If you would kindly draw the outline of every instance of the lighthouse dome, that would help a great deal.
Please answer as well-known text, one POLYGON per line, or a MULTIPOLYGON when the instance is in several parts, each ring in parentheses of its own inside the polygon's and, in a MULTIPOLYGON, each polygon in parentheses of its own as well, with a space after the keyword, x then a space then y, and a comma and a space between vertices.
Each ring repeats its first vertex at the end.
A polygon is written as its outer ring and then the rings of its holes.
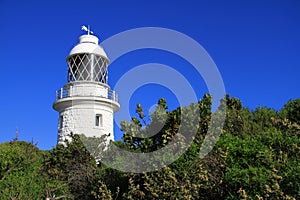
POLYGON ((103 48, 98 44, 99 40, 96 36, 92 35, 83 35, 79 37, 79 43, 71 50, 67 59, 72 56, 78 54, 95 54, 100 56, 104 58, 108 61, 109 60, 103 48))

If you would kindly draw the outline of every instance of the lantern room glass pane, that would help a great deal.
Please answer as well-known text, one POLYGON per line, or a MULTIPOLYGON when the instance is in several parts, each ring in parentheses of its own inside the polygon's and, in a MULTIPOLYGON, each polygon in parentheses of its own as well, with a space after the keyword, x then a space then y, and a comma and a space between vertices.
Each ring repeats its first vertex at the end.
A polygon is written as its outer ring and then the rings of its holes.
POLYGON ((107 68, 107 60, 103 58, 100 56, 93 54, 76 54, 78 55, 74 55, 68 59, 68 82, 79 81, 94 81, 103 83, 107 83, 107 75, 108 77, 107 68))

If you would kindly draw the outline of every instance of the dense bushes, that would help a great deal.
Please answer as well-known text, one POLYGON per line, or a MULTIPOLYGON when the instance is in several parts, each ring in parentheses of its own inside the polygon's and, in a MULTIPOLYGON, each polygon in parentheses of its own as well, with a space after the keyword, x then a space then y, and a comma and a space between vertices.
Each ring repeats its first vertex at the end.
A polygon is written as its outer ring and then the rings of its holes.
POLYGON ((40 177, 39 171, 42 165, 43 156, 44 152, 40 151, 31 143, 15 141, 16 142, 7 142, 0 145, 0 199, 34 199, 42 197, 44 193, 44 188, 46 180, 41 176, 40 177))
MULTIPOLYGON (((137 174, 118 171, 96 162, 89 152, 96 153, 89 148, 93 146, 97 147, 96 140, 75 135, 72 142, 68 143, 66 147, 60 145, 50 151, 40 151, 33 144, 17 141, 0 144, 0 199, 145 199, 300 199, 300 167, 299 163, 300 137, 300 99, 289 101, 279 112, 266 107, 260 107, 252 111, 244 107, 239 99, 226 96, 222 105, 216 113, 211 113, 211 95, 205 95, 198 103, 171 111, 167 111, 167 104, 164 99, 160 99, 156 111, 150 115, 152 123, 145 125, 144 117, 148 114, 143 112, 141 105, 137 105, 137 116, 130 122, 125 121, 121 123, 124 134, 122 141, 113 142, 118 146, 131 152, 150 152, 164 147, 176 137, 180 136, 184 140, 182 132, 187 133, 197 130, 197 134, 186 152, 170 165, 156 171, 137 174), (218 121, 218 112, 226 112, 226 118, 224 126, 220 129, 222 134, 210 153, 203 158, 199 158, 199 151, 209 128, 209 123, 212 116, 217 115, 214 119, 218 121), (187 116, 184 120, 187 128, 179 130, 181 115, 187 116), (146 138, 136 137, 136 135, 151 136, 146 138), (151 133, 159 131, 155 136, 151 133), (88 149, 84 147, 88 144, 88 149)), ((125 164, 123 158, 117 158, 114 164, 119 165, 125 164)), ((102 152, 98 148, 96 152, 102 152)))

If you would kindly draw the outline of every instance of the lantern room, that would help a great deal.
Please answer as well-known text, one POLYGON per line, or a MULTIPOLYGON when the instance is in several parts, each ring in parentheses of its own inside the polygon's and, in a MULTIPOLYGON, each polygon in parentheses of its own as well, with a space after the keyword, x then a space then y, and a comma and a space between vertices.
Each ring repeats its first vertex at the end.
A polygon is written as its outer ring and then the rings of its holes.
POLYGON ((109 59, 104 51, 101 46, 98 45, 98 37, 91 35, 82 35, 79 39, 79 43, 72 49, 69 55, 66 60, 68 64, 68 82, 81 81, 92 81, 107 84, 108 80, 108 72, 107 67, 109 63, 109 59))

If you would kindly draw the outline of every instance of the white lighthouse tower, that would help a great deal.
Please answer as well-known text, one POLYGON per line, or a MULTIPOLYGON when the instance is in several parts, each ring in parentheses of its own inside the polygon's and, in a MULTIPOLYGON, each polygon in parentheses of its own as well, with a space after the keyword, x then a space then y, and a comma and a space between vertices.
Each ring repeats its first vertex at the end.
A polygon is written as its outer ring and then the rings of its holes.
POLYGON ((70 53, 66 59, 68 66, 67 83, 61 89, 56 92, 56 100, 53 105, 54 109, 59 112, 58 133, 58 144, 64 144, 70 133, 79 134, 83 134, 87 137, 100 137, 104 135, 109 135, 108 139, 114 140, 113 129, 113 113, 119 110, 120 106, 117 100, 117 94, 111 90, 108 84, 108 69, 109 60, 103 48, 98 44, 99 40, 96 36, 92 35, 90 30, 83 25, 83 30, 87 31, 87 34, 79 37, 79 42, 70 52, 70 53))

